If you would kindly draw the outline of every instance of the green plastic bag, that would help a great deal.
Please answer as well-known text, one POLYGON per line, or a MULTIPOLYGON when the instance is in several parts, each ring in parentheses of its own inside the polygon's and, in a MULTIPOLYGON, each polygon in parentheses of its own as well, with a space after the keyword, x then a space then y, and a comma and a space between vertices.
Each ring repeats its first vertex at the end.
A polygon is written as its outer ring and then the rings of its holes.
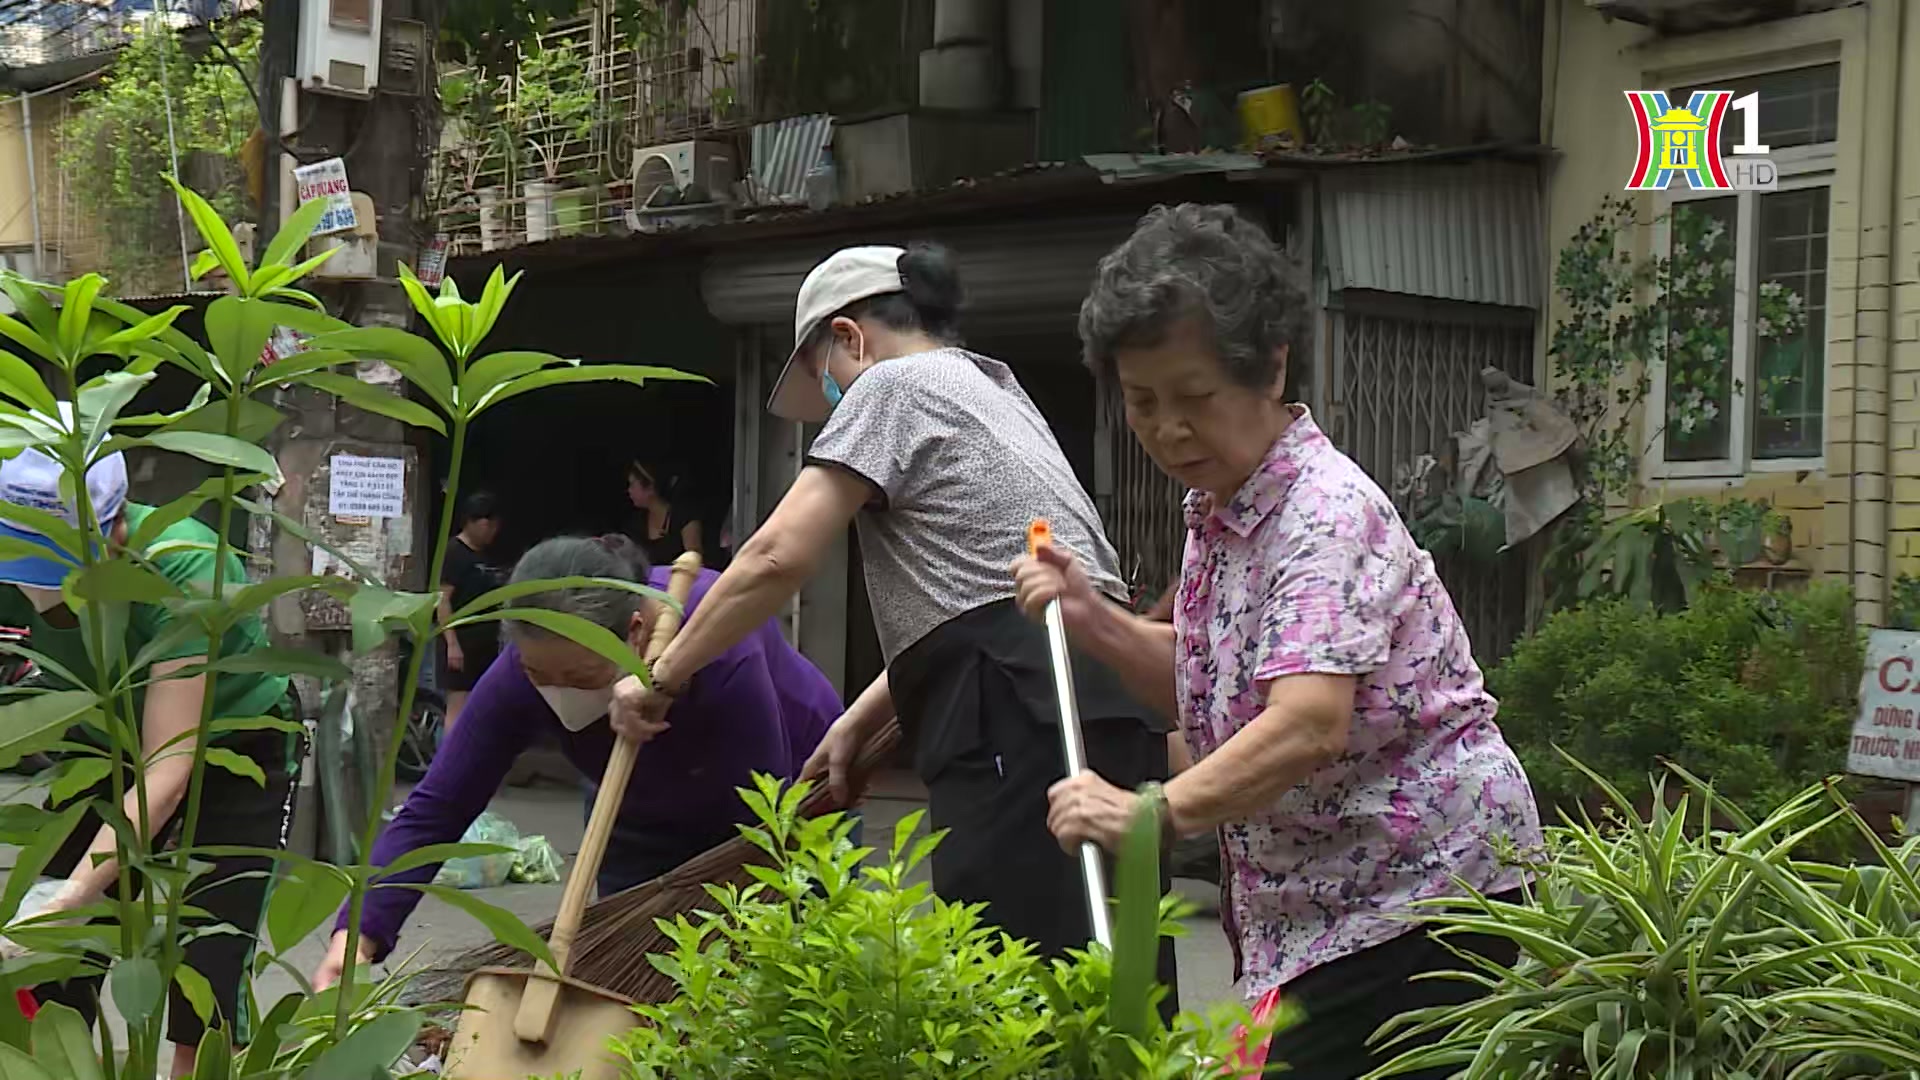
MULTIPOLYGON (((493 888, 508 883, 519 855, 520 835, 513 823, 489 811, 481 814, 468 828, 460 840, 464 843, 481 843, 499 845, 510 850, 494 854, 449 860, 442 864, 434 879, 434 884, 464 890, 493 888)), ((385 816, 390 821, 394 815, 390 810, 385 816)))
POLYGON ((511 880, 518 883, 535 884, 555 883, 561 881, 563 860, 556 848, 542 835, 523 837, 519 842, 513 866, 510 875, 511 880))

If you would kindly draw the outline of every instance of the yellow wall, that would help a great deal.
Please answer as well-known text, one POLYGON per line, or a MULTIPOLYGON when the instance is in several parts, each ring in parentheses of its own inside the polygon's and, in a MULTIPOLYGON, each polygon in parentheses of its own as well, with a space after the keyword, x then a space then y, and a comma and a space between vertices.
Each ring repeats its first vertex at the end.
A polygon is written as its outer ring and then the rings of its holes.
MULTIPOLYGON (((0 247, 27 247, 33 243, 33 217, 29 210, 29 189, 22 109, 18 99, 0 99, 0 247)), ((55 149, 50 122, 58 106, 57 94, 33 100, 35 170, 40 180, 43 211, 54 204, 47 189, 58 182, 52 159, 55 149)), ((43 220, 43 229, 47 238, 51 238, 52 224, 43 220)))
MULTIPOLYGON (((1643 27, 1601 19, 1583 0, 1549 0, 1542 133, 1560 153, 1546 178, 1547 234, 1554 253, 1597 211, 1605 195, 1623 192, 1636 137, 1622 93, 1833 60, 1841 64, 1840 133, 1830 198, 1826 445, 1823 470, 1749 474, 1740 481, 1644 478, 1638 500, 1696 495, 1764 499, 1793 520, 1794 566, 1852 581, 1864 620, 1881 623, 1887 579, 1900 571, 1920 573, 1920 121, 1920 0, 1887 0, 1722 32, 1663 38, 1643 27)), ((1641 194, 1642 221, 1651 222, 1656 212, 1652 194, 1641 194)), ((1641 229, 1637 254, 1647 253, 1650 229, 1641 229)), ((1549 326, 1562 314, 1556 297, 1549 326)))
MULTIPOLYGON (((35 168, 39 184, 40 226, 48 263, 40 271, 47 278, 104 267, 104 241, 96 224, 78 212, 70 197, 62 207, 62 175, 59 165, 62 122, 77 109, 74 97, 83 87, 36 96, 31 102, 35 168)), ((0 98, 0 248, 30 251, 33 241, 33 219, 30 213, 23 116, 17 98, 0 98)))

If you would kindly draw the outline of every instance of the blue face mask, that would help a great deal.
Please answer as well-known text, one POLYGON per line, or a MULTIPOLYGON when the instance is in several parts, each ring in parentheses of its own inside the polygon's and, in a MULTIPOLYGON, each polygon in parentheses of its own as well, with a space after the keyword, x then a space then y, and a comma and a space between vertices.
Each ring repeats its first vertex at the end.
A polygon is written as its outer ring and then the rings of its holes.
POLYGON ((843 391, 830 372, 823 370, 822 377, 822 390, 830 410, 836 408, 843 398, 843 391))

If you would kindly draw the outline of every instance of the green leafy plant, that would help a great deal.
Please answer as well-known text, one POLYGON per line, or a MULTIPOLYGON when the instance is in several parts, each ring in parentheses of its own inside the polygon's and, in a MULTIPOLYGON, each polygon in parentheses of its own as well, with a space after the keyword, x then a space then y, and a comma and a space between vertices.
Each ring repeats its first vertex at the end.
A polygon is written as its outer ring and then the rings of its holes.
POLYGON ((1418 544, 1437 557, 1459 555, 1479 565, 1496 564, 1506 543, 1506 527, 1504 513, 1486 500, 1475 497, 1463 497, 1450 486, 1431 495, 1424 505, 1415 508, 1418 515, 1408 522, 1408 529, 1418 544))
POLYGON ((1713 536, 1723 558, 1732 567, 1742 566, 1759 559, 1765 550, 1768 536, 1787 527, 1788 519, 1765 502, 1746 499, 1731 499, 1715 507, 1713 536))
POLYGON ((516 77, 516 90, 513 106, 519 131, 548 183, 558 183, 564 175, 564 156, 568 148, 590 139, 600 114, 597 94, 583 56, 569 47, 533 45, 523 53, 516 77))
POLYGON ((1648 506, 1621 514, 1603 525, 1589 547, 1580 555, 1581 573, 1577 587, 1580 598, 1614 595, 1663 611, 1679 610, 1688 604, 1702 584, 1713 578, 1715 566, 1709 543, 1712 525, 1712 509, 1701 499, 1684 499, 1648 506))
POLYGON ((1721 799, 1759 814, 1811 783, 1843 770, 1864 649, 1844 587, 1819 585, 1804 593, 1761 593, 1713 584, 1701 590, 1692 605, 1666 614, 1620 600, 1598 600, 1554 614, 1487 675, 1489 688, 1501 703, 1500 727, 1520 757, 1542 805, 1576 815, 1595 792, 1583 769, 1570 768, 1556 748, 1563 748, 1619 788, 1631 789, 1668 759, 1717 783, 1721 799))
POLYGON ((1388 143, 1392 137, 1392 107, 1376 101, 1367 101, 1353 107, 1352 112, 1359 140, 1364 146, 1380 146, 1388 143))
MULTIPOLYGON (((1633 202, 1611 195, 1559 254, 1554 281, 1565 312, 1548 345, 1557 402, 1583 433, 1582 492, 1586 506, 1557 525, 1547 560, 1554 607, 1602 593, 1631 596, 1664 607, 1681 606, 1713 571, 1708 540, 1717 534, 1729 557, 1747 552, 1745 523, 1704 510, 1698 499, 1645 507, 1608 526, 1601 507, 1633 500, 1641 461, 1656 435, 1664 435, 1670 458, 1710 457, 1724 452, 1727 418, 1721 405, 1736 388, 1731 380, 1732 303, 1735 263, 1725 221, 1710 213, 1679 205, 1669 217, 1669 252, 1636 260, 1631 253, 1638 222, 1633 202), (1655 376, 1666 379, 1666 410, 1643 430, 1638 422, 1655 376)), ((1758 335, 1766 341, 1790 340, 1805 324, 1804 304, 1792 291, 1776 285, 1759 296, 1758 335)))
POLYGON ((506 107, 501 89, 483 73, 470 69, 442 77, 439 86, 442 108, 452 130, 443 152, 443 176, 451 188, 442 198, 469 196, 481 186, 482 178, 498 178, 510 174, 519 160, 520 136, 506 107))
POLYGON ((251 18, 223 21, 209 28, 227 47, 196 56, 186 50, 179 35, 164 29, 137 27, 96 88, 77 95, 71 117, 61 125, 59 159, 76 218, 87 223, 104 240, 104 269, 121 288, 135 294, 180 291, 180 214, 170 192, 154 179, 191 163, 202 173, 217 174, 218 184, 201 180, 211 202, 225 215, 237 218, 247 207, 240 160, 243 146, 258 125, 245 74, 226 61, 227 53, 249 73, 257 66, 259 22, 251 18))
POLYGON ((1394 1076, 1429 1068, 1461 1068, 1462 1075, 1515 1078, 1716 1077, 1769 1080, 1910 1075, 1920 1037, 1911 1019, 1920 1000, 1911 976, 1920 962, 1920 940, 1912 933, 1920 896, 1911 867, 1920 855, 1920 839, 1891 852, 1829 786, 1812 784, 1756 820, 1689 772, 1675 770, 1686 791, 1671 805, 1659 780, 1647 813, 1595 771, 1585 774, 1606 796, 1605 816, 1571 818, 1547 832, 1547 849, 1531 859, 1535 876, 1525 903, 1501 903, 1482 896, 1428 902, 1436 935, 1486 934, 1512 941, 1521 954, 1512 966, 1468 955, 1479 969, 1467 976, 1490 992, 1475 1003, 1407 1013, 1376 1036, 1387 1044, 1416 1033, 1438 1033, 1440 1041, 1402 1054, 1372 1076, 1394 1076), (1852 829, 1872 847, 1873 858, 1847 866, 1817 862, 1807 852, 1814 838, 1835 825, 1852 829))
MULTIPOLYGON (((440 845, 383 867, 329 865, 282 851, 213 850, 197 843, 207 768, 253 776, 259 767, 215 741, 231 731, 299 731, 297 720, 219 715, 215 688, 222 674, 271 669, 344 681, 349 668, 337 657, 279 648, 227 654, 228 633, 280 597, 324 590, 349 604, 355 651, 372 650, 397 630, 424 642, 454 626, 501 618, 500 604, 525 592, 586 584, 656 593, 628 583, 578 577, 499 588, 439 621, 435 594, 400 591, 335 549, 356 579, 300 575, 250 582, 230 570, 233 514, 251 513, 320 548, 326 544, 246 490, 282 478, 274 455, 261 445, 282 419, 269 401, 279 388, 298 385, 449 439, 451 486, 457 489, 468 427, 497 403, 556 384, 700 378, 669 369, 624 365, 587 366, 545 353, 482 349, 515 284, 496 268, 476 301, 464 300, 450 278, 435 295, 404 271, 403 284, 431 340, 388 327, 355 328, 329 316, 300 283, 326 256, 303 259, 300 251, 325 208, 319 201, 300 207, 251 266, 212 203, 176 182, 174 192, 207 246, 193 272, 222 271, 234 291, 206 307, 204 344, 173 328, 180 307, 151 315, 104 296, 104 279, 90 273, 56 288, 5 275, 0 284, 18 314, 0 318, 0 453, 37 448, 76 478, 109 453, 135 448, 197 457, 216 474, 186 496, 152 510, 121 542, 101 543, 101 521, 85 484, 72 484, 75 523, 37 508, 0 500, 0 519, 46 536, 70 567, 62 592, 82 628, 91 670, 83 676, 29 646, 0 646, 39 665, 52 683, 16 691, 0 708, 0 764, 37 750, 58 749, 65 759, 46 780, 74 796, 110 779, 109 791, 48 812, 29 805, 0 806, 0 835, 23 846, 0 892, 0 933, 28 952, 0 966, 13 987, 103 972, 127 1027, 124 1063, 105 1024, 93 1044, 75 1015, 49 1008, 44 1028, 66 1048, 64 1066, 41 1050, 41 1021, 30 1027, 8 1008, 0 1016, 0 1074, 71 1080, 155 1076, 167 987, 178 984, 205 1018, 212 1007, 207 979, 184 963, 184 942, 209 930, 184 925, 187 894, 214 854, 272 858, 284 880, 267 907, 261 963, 278 963, 345 902, 353 913, 348 953, 369 888, 410 888, 431 893, 470 913, 501 940, 543 957, 545 945, 520 920, 465 893, 389 880, 411 866, 500 851, 493 845, 440 845), (154 762, 184 748, 143 749, 138 695, 158 680, 190 677, 206 680, 175 847, 156 851, 144 780, 154 762), (119 879, 108 900, 66 914, 93 924, 17 918, 21 900, 88 809, 112 826, 119 879), (210 580, 176 581, 156 568, 162 531, 211 505, 218 518, 210 580), (202 385, 186 409, 134 416, 127 409, 166 363, 193 373, 202 385), (176 628, 130 657, 125 629, 137 606, 165 609, 176 628), (167 637, 195 634, 209 642, 204 661, 157 674, 152 666, 167 637), (421 400, 387 394, 341 370, 373 359, 400 371, 421 400), (267 363, 265 345, 278 326, 304 334, 304 350, 267 363), (138 799, 137 815, 119 810, 129 791, 138 799), (31 1046, 34 1072, 17 1060, 31 1046), (50 383, 22 353, 54 373, 50 383)), ((258 1038, 239 1055, 222 1027, 209 1030, 197 1060, 204 1080, 384 1075, 420 1029, 421 1013, 398 1006, 395 983, 360 984, 350 968, 335 989, 290 995, 269 1010, 258 1038)), ((537 621, 645 678, 645 667, 619 639, 582 619, 541 611, 537 621)), ((388 804, 401 740, 394 738, 369 798, 375 810, 388 804)), ((408 716, 426 649, 415 647, 397 715, 408 716)), ((442 517, 427 578, 437 580, 452 522, 442 517)), ((4 540, 0 555, 45 553, 19 540, 4 540)), ((361 851, 370 851, 381 816, 371 810, 361 851)))
POLYGON ((1906 572, 1896 576, 1891 588, 1888 604, 1888 628, 1910 631, 1920 629, 1920 578, 1906 572))
POLYGON ((1556 608, 1593 598, 1618 597, 1662 611, 1675 611, 1688 605, 1706 583, 1727 578, 1726 572, 1756 560, 1764 550, 1768 534, 1785 520, 1764 503, 1737 498, 1718 503, 1695 497, 1654 503, 1601 522, 1597 516, 1577 518, 1562 525, 1548 562, 1568 573, 1548 590, 1556 608))
POLYGON ((1301 91, 1301 107, 1308 130, 1309 139, 1314 145, 1331 146, 1336 140, 1337 134, 1335 128, 1338 106, 1336 93, 1323 81, 1316 78, 1301 91))
POLYGON ((1152 976, 1159 935, 1176 930, 1178 909, 1157 897, 1157 819, 1148 812, 1137 821, 1121 861, 1114 954, 1097 947, 1045 965, 1024 944, 981 924, 978 907, 947 903, 906 878, 939 845, 940 834, 914 839, 921 814, 901 819, 882 865, 861 867, 870 851, 850 844, 851 821, 838 814, 803 820, 796 811, 808 788, 756 776, 754 789, 741 792, 760 824, 742 830, 772 861, 753 870, 754 884, 709 889, 715 908, 662 923, 674 948, 649 960, 680 988, 667 1004, 636 1009, 647 1022, 619 1041, 617 1051, 635 1080, 750 1080, 763 1077, 1028 1078, 1084 1077, 1225 1078, 1233 1042, 1230 1028, 1246 1011, 1224 1011, 1209 1022, 1184 1015, 1169 1029, 1153 1008, 1161 993, 1152 976))

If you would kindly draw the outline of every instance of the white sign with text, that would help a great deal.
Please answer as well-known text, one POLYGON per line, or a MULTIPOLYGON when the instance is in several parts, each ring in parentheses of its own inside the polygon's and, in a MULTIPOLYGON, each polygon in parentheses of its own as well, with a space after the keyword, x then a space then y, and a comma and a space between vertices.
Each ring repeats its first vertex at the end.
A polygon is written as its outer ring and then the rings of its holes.
POLYGON ((335 455, 330 459, 329 512, 333 517, 391 518, 405 514, 405 461, 399 458, 365 457, 350 455, 335 455))
POLYGON ((1849 773, 1920 784, 1920 632, 1879 629, 1870 632, 1859 695, 1859 711, 1854 722, 1847 764, 1849 773))

